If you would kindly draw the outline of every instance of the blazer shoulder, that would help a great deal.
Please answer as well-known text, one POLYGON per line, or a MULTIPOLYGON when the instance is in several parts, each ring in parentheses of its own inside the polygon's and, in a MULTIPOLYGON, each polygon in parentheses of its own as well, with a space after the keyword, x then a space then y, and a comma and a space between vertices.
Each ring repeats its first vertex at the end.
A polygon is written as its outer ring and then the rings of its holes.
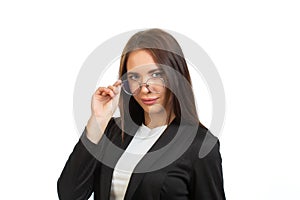
POLYGON ((213 158, 220 157, 220 151, 219 153, 220 146, 220 142, 217 136, 213 135, 211 131, 205 127, 199 125, 196 137, 195 138, 195 143, 197 147, 198 155, 198 156, 200 159, 205 158, 213 158))

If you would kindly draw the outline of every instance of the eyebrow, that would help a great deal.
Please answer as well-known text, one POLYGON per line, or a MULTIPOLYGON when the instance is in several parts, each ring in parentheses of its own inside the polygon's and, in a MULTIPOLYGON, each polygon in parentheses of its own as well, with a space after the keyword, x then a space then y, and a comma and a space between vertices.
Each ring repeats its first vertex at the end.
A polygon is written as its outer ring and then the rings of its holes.
MULTIPOLYGON (((162 69, 158 69, 160 68, 156 69, 150 70, 146 73, 148 74, 152 74, 154 72, 162 72, 162 69)), ((135 72, 127 72, 128 75, 133 74, 135 75, 140 73, 135 72)))
POLYGON ((148 74, 150 74, 154 72, 162 72, 162 69, 158 69, 160 68, 156 69, 155 69, 148 71, 148 74))

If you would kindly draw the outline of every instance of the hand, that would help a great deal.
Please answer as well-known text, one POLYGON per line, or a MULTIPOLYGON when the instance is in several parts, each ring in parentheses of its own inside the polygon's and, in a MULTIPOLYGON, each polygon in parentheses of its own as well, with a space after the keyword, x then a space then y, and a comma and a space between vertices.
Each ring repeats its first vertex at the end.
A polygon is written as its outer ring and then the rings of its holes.
POLYGON ((107 125, 109 121, 116 109, 118 105, 121 87, 121 80, 117 80, 111 87, 111 85, 107 87, 99 87, 95 92, 92 97, 91 108, 92 114, 88 122, 87 127, 87 135, 88 139, 97 144, 101 138, 107 125))
POLYGON ((93 115, 97 118, 106 118, 110 119, 115 111, 118 105, 120 92, 121 86, 121 80, 117 80, 114 84, 107 87, 99 87, 93 95, 91 104, 92 114, 93 115))

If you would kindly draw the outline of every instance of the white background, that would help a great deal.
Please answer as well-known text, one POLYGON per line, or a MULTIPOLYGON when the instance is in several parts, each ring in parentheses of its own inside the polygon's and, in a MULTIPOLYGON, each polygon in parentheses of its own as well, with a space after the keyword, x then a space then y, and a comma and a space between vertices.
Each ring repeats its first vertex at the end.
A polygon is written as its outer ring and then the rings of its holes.
POLYGON ((104 41, 118 34, 135 29, 157 27, 181 33, 198 43, 208 54, 216 65, 224 85, 226 97, 226 118, 221 137, 221 151, 223 158, 224 182, 227 199, 231 200, 300 199, 299 189, 300 169, 299 154, 299 129, 300 97, 299 93, 300 41, 299 21, 300 17, 299 7, 296 0, 274 1, 261 0, 243 1, 186 1, 179 3, 172 1, 137 1, 47 1, 1 1, 0 6, 0 102, 1 135, 0 146, 1 169, 0 174, 0 199, 57 199, 56 182, 69 155, 78 139, 73 118, 73 90, 77 75, 84 61, 93 50, 104 41))

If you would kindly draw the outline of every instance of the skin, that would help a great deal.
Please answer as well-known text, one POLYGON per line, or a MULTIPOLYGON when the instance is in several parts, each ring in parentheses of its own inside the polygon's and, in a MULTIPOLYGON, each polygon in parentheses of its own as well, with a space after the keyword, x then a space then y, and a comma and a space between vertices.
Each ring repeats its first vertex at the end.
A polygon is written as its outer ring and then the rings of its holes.
MULTIPOLYGON (((162 88, 159 94, 153 93, 144 85, 143 85, 139 92, 134 96, 135 99, 143 109, 144 111, 145 125, 149 127, 149 128, 153 128, 167 124, 167 115, 171 108, 167 106, 171 104, 166 103, 165 97, 167 90, 166 88, 162 88), (155 103, 151 105, 148 104, 143 101, 148 99, 155 99, 155 103)), ((161 71, 153 59, 150 53, 144 50, 140 50, 130 53, 129 57, 127 61, 127 75, 129 79, 131 73, 132 73, 137 75, 142 83, 146 82, 149 78, 154 77, 162 77, 161 71)), ((171 119, 174 118, 173 112, 171 119)))
MULTIPOLYGON (((122 83, 120 79, 113 84, 106 87, 99 87, 95 92, 92 97, 91 106, 91 115, 86 126, 87 130, 87 138, 94 143, 98 143, 102 136, 107 125, 109 121, 116 109, 118 105, 119 97, 122 83)), ((167 106, 169 103, 165 101, 166 88, 162 88, 159 94, 153 94, 143 83, 143 85, 137 94, 133 95, 135 99, 144 110, 145 124, 148 128, 153 128, 167 124, 167 114, 171 108, 167 106), (150 104, 144 101, 150 99, 155 99, 155 102, 150 104)), ((130 53, 127 63, 127 78, 133 73, 138 76, 141 82, 144 83, 151 77, 158 76, 157 69, 159 72, 159 67, 155 63, 152 57, 147 51, 143 50, 137 50, 137 51, 130 53)), ((172 111, 171 116, 171 121, 176 117, 172 111)))

